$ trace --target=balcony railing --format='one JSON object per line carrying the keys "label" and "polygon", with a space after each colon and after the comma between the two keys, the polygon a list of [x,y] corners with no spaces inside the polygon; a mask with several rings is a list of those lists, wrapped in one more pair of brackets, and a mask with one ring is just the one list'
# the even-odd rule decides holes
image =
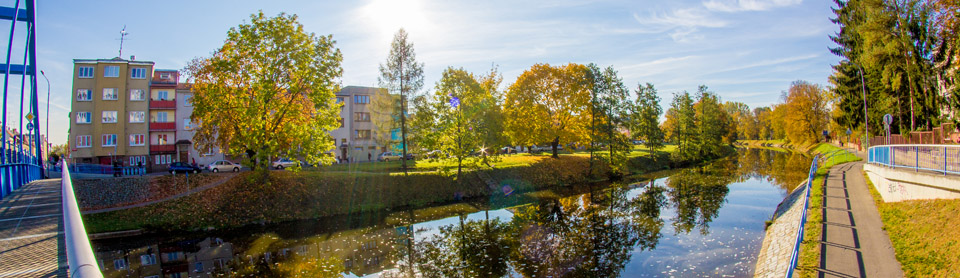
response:
{"label": "balcony railing", "polygon": [[150,131],[175,131],[176,129],[176,123],[174,122],[150,122],[149,127]]}
{"label": "balcony railing", "polygon": [[176,107],[176,101],[175,99],[167,100],[155,100],[151,99],[149,105],[150,108],[158,108],[162,109],[164,108],[175,109]]}
{"label": "balcony railing", "polygon": [[171,144],[165,144],[163,145],[150,145],[150,152],[174,152],[176,149],[175,145]]}

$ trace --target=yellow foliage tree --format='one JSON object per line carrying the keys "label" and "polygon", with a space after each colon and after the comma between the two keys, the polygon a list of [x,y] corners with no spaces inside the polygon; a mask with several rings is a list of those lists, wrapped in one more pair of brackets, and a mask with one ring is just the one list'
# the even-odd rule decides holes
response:
{"label": "yellow foliage tree", "polygon": [[572,63],[564,66],[551,66],[547,64],[536,64],[521,74],[507,92],[504,105],[505,127],[507,133],[514,143],[522,145],[541,144],[549,141],[552,146],[553,158],[557,157],[557,146],[561,143],[582,143],[588,136],[590,97],[586,66]]}

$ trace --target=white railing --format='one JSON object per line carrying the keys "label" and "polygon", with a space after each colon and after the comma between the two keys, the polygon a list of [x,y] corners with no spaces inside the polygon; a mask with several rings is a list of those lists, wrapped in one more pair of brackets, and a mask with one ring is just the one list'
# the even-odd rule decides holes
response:
{"label": "white railing", "polygon": [[889,167],[913,169],[917,171],[924,170],[939,172],[945,174],[960,174],[960,145],[883,145],[869,148],[868,153],[868,162]]}
{"label": "white railing", "polygon": [[65,160],[61,180],[62,207],[64,224],[65,246],[69,268],[70,277],[90,278],[103,277],[91,247],[81,216],[74,193],[69,168]]}

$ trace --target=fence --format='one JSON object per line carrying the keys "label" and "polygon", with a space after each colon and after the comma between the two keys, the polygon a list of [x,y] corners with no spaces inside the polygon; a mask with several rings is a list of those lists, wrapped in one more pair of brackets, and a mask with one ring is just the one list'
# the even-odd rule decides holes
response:
{"label": "fence", "polygon": [[944,123],[937,127],[936,127],[929,131],[916,131],[910,132],[904,135],[898,134],[892,134],[888,137],[882,136],[875,136],[870,139],[870,146],[883,145],[887,145],[891,144],[895,145],[912,144],[952,144],[959,143],[950,135],[954,134],[955,129],[951,123]]}
{"label": "fence", "polygon": [[[43,177],[42,155],[39,132],[39,118],[37,96],[37,90],[35,4],[33,0],[19,1],[6,1],[4,5],[15,2],[13,7],[4,6],[0,7],[0,21],[9,21],[10,25],[6,51],[5,62],[0,62],[0,72],[3,78],[2,112],[0,110],[0,198],[9,194],[14,190],[29,182]],[[15,41],[24,43],[15,46]],[[17,76],[11,79],[11,75]]]}
{"label": "fence", "polygon": [[[63,213],[65,246],[70,273],[69,277],[79,277],[83,278],[96,277],[104,277],[100,271],[83,224],[73,189],[69,167],[64,167],[61,179],[62,209]],[[67,165],[65,161],[63,165]]]}
{"label": "fence", "polygon": [[794,270],[797,266],[799,256],[800,246],[802,242],[805,229],[805,225],[807,217],[807,212],[809,205],[810,194],[812,185],[817,169],[819,155],[817,155],[811,163],[805,187],[806,193],[803,200],[803,206],[801,214],[801,220],[798,226],[798,231],[795,245],[791,254],[791,258],[786,277],[792,277]]}
{"label": "fence", "polygon": [[901,168],[914,169],[915,171],[924,170],[939,172],[945,174],[960,174],[960,145],[883,145],[869,148],[868,153],[868,162],[895,168]]}
{"label": "fence", "polygon": [[146,174],[146,168],[144,167],[131,166],[121,167],[115,167],[111,165],[93,164],[86,164],[78,163],[69,166],[71,171],[75,173],[91,174],[112,175],[118,172],[125,176],[140,175]]}

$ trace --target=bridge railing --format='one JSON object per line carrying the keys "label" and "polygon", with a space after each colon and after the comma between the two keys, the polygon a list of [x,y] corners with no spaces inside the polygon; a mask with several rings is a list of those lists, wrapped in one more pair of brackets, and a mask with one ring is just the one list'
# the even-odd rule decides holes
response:
{"label": "bridge railing", "polygon": [[802,243],[805,229],[805,224],[807,221],[807,211],[809,207],[809,201],[813,182],[818,166],[818,161],[821,155],[816,155],[812,162],[808,174],[808,179],[806,180],[805,187],[806,193],[803,198],[803,206],[801,214],[801,220],[798,226],[798,230],[796,238],[786,276],[787,278],[792,277],[793,273],[796,268],[798,263],[800,247]]}
{"label": "bridge railing", "polygon": [[868,162],[889,167],[911,169],[916,171],[925,170],[939,172],[945,174],[960,174],[960,145],[884,145],[880,146],[875,146],[868,149]]}
{"label": "bridge railing", "polygon": [[[103,277],[93,252],[83,224],[81,216],[75,196],[71,180],[69,167],[63,167],[61,182],[62,206],[64,226],[65,246],[69,268],[70,277],[90,278]],[[63,165],[66,166],[66,160]]]}

